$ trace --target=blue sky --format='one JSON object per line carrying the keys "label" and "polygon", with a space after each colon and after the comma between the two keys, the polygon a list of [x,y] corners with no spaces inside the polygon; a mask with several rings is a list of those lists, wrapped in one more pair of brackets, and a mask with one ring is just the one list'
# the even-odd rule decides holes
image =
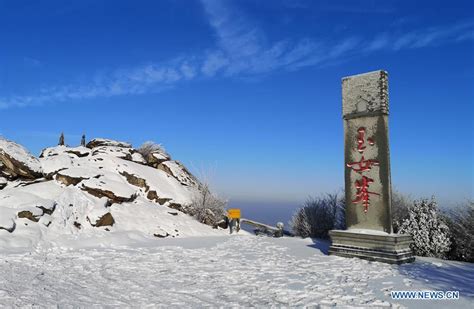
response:
{"label": "blue sky", "polygon": [[435,195],[445,204],[473,198],[474,8],[473,1],[312,1],[308,0],[174,1],[0,1],[0,134],[24,145],[37,155],[42,148],[57,143],[58,135],[64,130],[68,144],[78,144],[83,131],[88,137],[105,137],[128,141],[137,146],[145,141],[152,140],[163,144],[171,154],[199,175],[205,175],[220,194],[233,200],[299,202],[310,196],[343,188],[343,131],[341,115],[341,77],[378,69],[389,71],[390,93],[390,133],[393,185],[399,190],[417,197]]}

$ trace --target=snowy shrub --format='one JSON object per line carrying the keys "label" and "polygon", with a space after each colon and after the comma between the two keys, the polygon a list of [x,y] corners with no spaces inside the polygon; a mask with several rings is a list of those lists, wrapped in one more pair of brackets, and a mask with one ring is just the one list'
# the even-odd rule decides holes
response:
{"label": "snowy shrub", "polygon": [[408,218],[404,220],[400,227],[399,232],[401,234],[407,234],[413,237],[412,249],[415,255],[432,257],[445,258],[446,254],[450,249],[451,244],[449,230],[438,209],[436,201],[432,198],[431,200],[423,199],[414,202],[413,206],[409,208]]}
{"label": "snowy shrub", "polygon": [[403,221],[408,218],[410,205],[413,205],[413,200],[409,197],[397,191],[392,191],[392,201],[391,205],[392,213],[392,221],[393,229],[394,233],[398,233],[398,232]]}
{"label": "snowy shrub", "polygon": [[298,209],[293,216],[290,222],[291,229],[295,235],[303,237],[327,238],[329,230],[336,229],[344,229],[345,225],[344,210],[345,210],[344,199],[340,198],[338,194],[327,194],[326,196],[317,198],[310,198],[304,203],[302,208]]}
{"label": "snowy shrub", "polygon": [[151,141],[148,141],[144,143],[137,149],[137,152],[141,154],[145,159],[148,158],[149,155],[153,153],[158,153],[167,154],[165,149],[162,145]]}
{"label": "snowy shrub", "polygon": [[209,225],[214,226],[221,220],[226,216],[226,209],[227,201],[221,199],[211,192],[208,184],[202,184],[199,191],[195,194],[190,205],[193,210],[193,214],[199,222]]}
{"label": "snowy shrub", "polygon": [[451,248],[447,255],[449,259],[471,262],[474,262],[474,201],[468,201],[467,204],[461,205],[445,214],[445,220],[450,230],[452,243]]}

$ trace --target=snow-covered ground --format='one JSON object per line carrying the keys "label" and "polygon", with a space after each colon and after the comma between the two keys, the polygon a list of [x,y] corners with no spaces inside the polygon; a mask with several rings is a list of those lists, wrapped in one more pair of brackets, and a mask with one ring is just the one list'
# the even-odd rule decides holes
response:
{"label": "snow-covered ground", "polygon": [[[474,264],[423,258],[417,258],[416,263],[399,266],[331,256],[326,256],[327,243],[308,239],[258,237],[250,235],[230,235],[159,239],[128,231],[95,235],[66,235],[53,241],[41,242],[33,249],[22,251],[0,251],[0,304],[4,306],[37,307],[110,307],[160,305],[164,307],[243,306],[279,307],[322,306],[363,307],[474,308]],[[459,290],[461,298],[457,300],[431,301],[426,300],[396,301],[390,298],[390,290]]]}

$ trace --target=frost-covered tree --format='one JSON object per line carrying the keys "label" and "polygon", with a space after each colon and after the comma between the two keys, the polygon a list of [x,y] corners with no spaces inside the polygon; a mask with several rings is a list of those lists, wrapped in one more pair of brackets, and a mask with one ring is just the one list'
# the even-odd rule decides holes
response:
{"label": "frost-covered tree", "polygon": [[392,213],[392,222],[394,233],[398,233],[398,232],[403,221],[408,218],[410,205],[412,205],[413,201],[410,197],[399,192],[394,190],[392,193],[392,201],[391,205]]}
{"label": "frost-covered tree", "polygon": [[305,208],[299,208],[293,215],[290,222],[289,223],[294,235],[296,235],[304,238],[309,237],[311,232],[311,228],[308,221],[308,218],[304,209]]}
{"label": "frost-covered tree", "polygon": [[205,224],[213,226],[223,219],[226,215],[226,209],[227,201],[221,199],[211,192],[208,184],[202,184],[198,192],[197,191],[192,200],[191,206],[192,212],[198,221]]}
{"label": "frost-covered tree", "polygon": [[451,249],[448,253],[448,258],[450,259],[470,262],[474,262],[474,201],[468,201],[467,203],[459,206],[451,210],[445,215],[445,219],[450,231],[452,244]]}
{"label": "frost-covered tree", "polygon": [[414,202],[413,206],[409,210],[408,218],[404,220],[400,227],[399,232],[401,234],[407,234],[413,236],[412,250],[414,251],[415,255],[432,257],[445,258],[446,254],[450,249],[451,243],[449,229],[442,217],[438,209],[437,204],[434,198],[430,200],[426,199],[422,199]]}
{"label": "frost-covered tree", "polygon": [[290,225],[294,234],[303,237],[310,237],[327,238],[329,230],[336,229],[345,229],[345,222],[344,209],[345,211],[344,199],[337,194],[327,194],[323,197],[315,198],[310,197],[303,205],[303,207],[297,210],[290,221]]}

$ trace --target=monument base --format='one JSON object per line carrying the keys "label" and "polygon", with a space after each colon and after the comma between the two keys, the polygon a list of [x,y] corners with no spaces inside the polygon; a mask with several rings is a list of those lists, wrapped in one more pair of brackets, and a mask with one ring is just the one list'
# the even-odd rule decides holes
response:
{"label": "monument base", "polygon": [[329,247],[329,255],[335,255],[343,257],[355,257],[372,261],[382,262],[392,264],[400,264],[413,262],[415,258],[410,248],[410,245],[412,241],[411,236],[407,235],[390,234],[381,232],[366,230],[333,230],[329,232],[333,244]]}

